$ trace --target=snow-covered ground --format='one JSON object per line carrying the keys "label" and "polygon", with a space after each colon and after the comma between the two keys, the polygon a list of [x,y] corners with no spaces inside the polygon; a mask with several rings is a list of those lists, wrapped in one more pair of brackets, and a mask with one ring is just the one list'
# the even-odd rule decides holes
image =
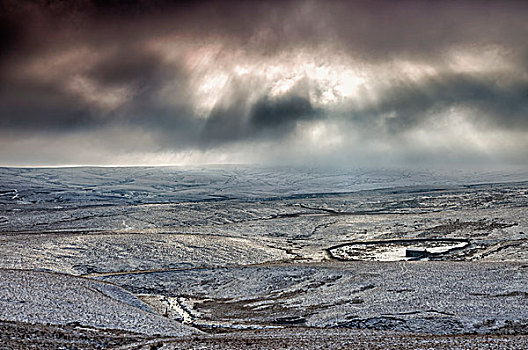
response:
{"label": "snow-covered ground", "polygon": [[[167,322],[167,329],[183,322],[203,330],[290,327],[340,327],[438,334],[527,332],[528,224],[528,172],[443,172],[431,170],[370,170],[234,167],[174,168],[114,168],[0,169],[0,267],[6,277],[0,284],[0,296],[17,294],[17,287],[29,302],[20,308],[15,297],[2,297],[4,311],[0,320],[66,324],[70,322],[145,333],[129,315],[115,322],[117,305],[122,305],[124,313],[138,312],[156,322]],[[109,308],[92,293],[94,288],[109,288],[108,281],[151,305],[149,312],[114,299]],[[94,317],[75,318],[72,306],[64,300],[79,300]],[[433,254],[411,259],[404,257],[406,249],[429,249]],[[431,240],[455,239],[448,250]],[[390,262],[378,262],[386,255],[399,255]],[[92,321],[98,317],[112,321],[105,325]],[[72,296],[61,300],[61,293]]]}
{"label": "snow-covered ground", "polygon": [[194,329],[166,319],[153,312],[151,308],[131,294],[117,286],[72,276],[47,272],[12,270],[0,270],[0,290],[2,291],[0,301],[0,319],[21,322],[49,324],[76,324],[106,329],[119,329],[134,332],[149,334],[186,335],[199,333]]}

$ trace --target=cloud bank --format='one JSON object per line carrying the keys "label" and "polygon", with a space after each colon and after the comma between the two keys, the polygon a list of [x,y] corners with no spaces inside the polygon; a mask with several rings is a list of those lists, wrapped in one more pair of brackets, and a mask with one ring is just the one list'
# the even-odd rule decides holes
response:
{"label": "cloud bank", "polygon": [[6,1],[0,4],[0,159],[2,165],[255,163],[331,163],[356,165],[385,164],[489,163],[528,164],[528,4],[519,1],[483,2],[378,1],[358,2],[289,1],[223,2],[214,1],[184,2],[160,1]]}

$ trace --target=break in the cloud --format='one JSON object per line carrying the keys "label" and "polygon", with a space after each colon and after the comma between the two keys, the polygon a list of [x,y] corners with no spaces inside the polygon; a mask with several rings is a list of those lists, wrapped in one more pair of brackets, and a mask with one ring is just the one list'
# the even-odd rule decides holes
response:
{"label": "break in the cloud", "polygon": [[517,1],[462,1],[452,2],[406,1],[331,2],[321,1],[188,1],[33,1],[3,0],[0,11],[0,164],[179,164],[245,162],[308,162],[319,161],[356,164],[416,162],[421,163],[455,162],[527,164],[528,156],[528,3]]}

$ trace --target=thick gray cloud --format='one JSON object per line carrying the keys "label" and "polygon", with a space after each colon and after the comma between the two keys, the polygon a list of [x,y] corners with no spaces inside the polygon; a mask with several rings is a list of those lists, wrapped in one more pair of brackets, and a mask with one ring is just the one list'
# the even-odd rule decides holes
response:
{"label": "thick gray cloud", "polygon": [[[116,135],[112,130],[121,129],[120,138],[141,134],[132,148],[129,141],[107,140],[118,160],[122,152],[232,152],[233,148],[247,150],[249,158],[257,158],[251,152],[262,145],[274,144],[274,156],[299,153],[309,161],[311,149],[305,142],[311,142],[321,149],[354,157],[358,149],[375,154],[388,149],[404,156],[412,151],[405,145],[418,142],[407,138],[429,133],[431,137],[456,138],[456,123],[463,121],[471,124],[472,141],[460,146],[460,153],[501,156],[508,154],[509,161],[524,162],[526,158],[523,140],[528,136],[528,24],[528,3],[517,1],[488,2],[376,1],[360,2],[338,1],[262,1],[250,2],[228,1],[30,1],[5,0],[0,3],[0,127],[4,133],[42,142],[49,134],[71,141],[74,134],[88,143],[90,135]],[[21,162],[40,163],[29,145],[19,155]],[[430,157],[442,157],[443,148],[416,144],[416,148],[428,152]],[[0,158],[13,163],[13,142],[4,140],[0,145],[12,152],[8,155],[0,153]],[[88,161],[97,164],[97,153],[104,144],[99,138]],[[76,155],[64,152],[64,163],[84,163]],[[497,134],[510,139],[506,146],[497,139]],[[444,121],[439,130],[439,115]],[[492,134],[495,139],[483,144]]]}
{"label": "thick gray cloud", "polygon": [[301,120],[312,119],[317,115],[317,111],[312,106],[309,100],[298,96],[285,96],[274,100],[265,97],[256,102],[252,107],[250,115],[250,121],[253,126],[258,129],[273,129],[279,127],[291,127],[291,124]]}
{"label": "thick gray cloud", "polygon": [[384,118],[384,125],[388,133],[397,133],[427,122],[432,113],[455,107],[462,107],[473,111],[479,115],[481,123],[487,123],[490,128],[501,128],[523,130],[528,131],[528,81],[524,79],[510,79],[507,84],[501,84],[492,77],[476,77],[466,74],[445,74],[438,77],[424,79],[419,82],[399,81],[393,82],[381,92],[379,101],[361,109],[351,109],[348,115],[354,121],[366,124],[378,123],[379,119],[389,115],[389,118]]}
{"label": "thick gray cloud", "polygon": [[272,99],[266,96],[263,97],[250,106],[249,110],[244,107],[244,102],[230,104],[227,109],[216,109],[212,111],[203,130],[202,136],[202,140],[206,145],[211,143],[226,142],[237,140],[265,138],[269,138],[274,139],[282,137],[290,132],[294,129],[297,122],[305,120],[313,120],[321,117],[321,111],[316,110],[311,104],[308,99],[295,95],[287,95]]}
{"label": "thick gray cloud", "polygon": [[56,84],[37,81],[23,81],[10,80],[9,85],[5,82],[0,92],[0,127],[4,129],[28,129],[36,131],[40,131],[50,129],[67,131],[73,129],[94,126],[92,125],[99,122],[94,119],[94,114],[89,107],[79,102],[77,98],[62,91]]}

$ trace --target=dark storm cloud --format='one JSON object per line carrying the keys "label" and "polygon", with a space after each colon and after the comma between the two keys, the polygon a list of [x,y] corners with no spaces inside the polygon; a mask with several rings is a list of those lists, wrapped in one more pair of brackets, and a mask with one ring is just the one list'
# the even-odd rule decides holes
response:
{"label": "dark storm cloud", "polygon": [[395,55],[410,55],[433,56],[443,52],[446,46],[458,44],[506,44],[513,50],[515,45],[525,49],[527,3],[522,1],[466,1],[448,2],[426,1],[248,1],[93,1],[86,0],[70,1],[29,1],[3,0],[2,29],[5,33],[4,45],[12,50],[48,50],[70,44],[77,39],[98,45],[133,44],[154,36],[173,33],[184,33],[195,36],[199,40],[210,35],[228,38],[245,47],[268,54],[283,50],[290,46],[318,46],[326,42],[337,42],[343,49],[376,59],[389,59]]}
{"label": "dark storm cloud", "polygon": [[212,111],[204,128],[202,135],[202,141],[206,144],[225,142],[235,140],[243,140],[249,138],[279,138],[291,132],[299,121],[313,120],[322,117],[322,112],[313,107],[309,99],[295,95],[288,95],[275,98],[263,97],[251,105],[249,109],[245,108],[243,97],[240,101],[235,100],[226,108],[219,108]]}
{"label": "dark storm cloud", "polygon": [[283,127],[289,127],[296,122],[302,120],[308,120],[314,118],[318,113],[312,106],[311,102],[307,99],[299,96],[285,96],[273,100],[267,97],[262,98],[253,105],[250,114],[250,122],[256,129],[273,129]]}
{"label": "dark storm cloud", "polygon": [[61,130],[66,131],[80,128],[93,127],[95,114],[89,107],[80,103],[77,98],[68,94],[63,92],[59,87],[54,84],[35,81],[15,81],[11,80],[8,86],[4,85],[0,91],[0,128],[31,130],[35,132],[51,130]]}
{"label": "dark storm cloud", "polygon": [[492,1],[458,1],[454,2],[444,1],[373,1],[364,3],[358,8],[351,2],[338,2],[328,7],[329,10],[321,13],[322,18],[337,24],[328,28],[341,42],[371,58],[386,60],[396,55],[409,56],[433,57],[443,54],[446,47],[459,44],[468,45],[505,44],[511,49],[526,47],[523,39],[528,33],[526,18],[528,3],[521,1],[496,2]]}
{"label": "dark storm cloud", "polygon": [[156,56],[152,54],[147,54],[138,49],[127,48],[123,49],[117,48],[111,55],[95,65],[88,72],[89,77],[104,85],[127,85],[132,84],[136,86],[148,88],[152,84],[156,85],[159,81],[163,79],[163,73],[162,64]]}
{"label": "dark storm cloud", "polygon": [[[366,138],[394,135],[416,128],[426,129],[436,113],[460,107],[471,111],[480,125],[490,130],[528,131],[528,24],[528,3],[520,1],[471,1],[449,2],[423,1],[146,1],[109,1],[89,0],[67,1],[32,1],[0,0],[0,126],[3,130],[34,135],[49,132],[65,133],[100,130],[111,127],[138,128],[152,135],[162,150],[211,149],[228,144],[287,140],[301,125],[345,119]],[[369,72],[376,98],[334,106],[342,101],[322,103],[324,92],[306,76],[279,94],[271,92],[275,82],[266,81],[266,66],[295,67],[295,62],[276,62],[284,52],[293,52],[289,58],[315,52],[316,68],[331,66],[324,57],[353,58],[359,71],[366,66],[389,65],[401,59],[434,67],[435,73],[415,80],[405,72]],[[476,51],[495,46],[500,57],[489,65],[488,71],[458,72],[452,68],[453,52]],[[214,69],[228,71],[229,56],[251,60],[256,68],[245,76],[228,76],[225,83],[197,94],[209,79],[214,80]],[[204,73],[201,60],[208,53],[213,56]],[[205,110],[201,99],[212,99],[212,106]],[[206,47],[205,54],[192,52],[202,47]],[[505,61],[508,72],[500,72]],[[333,93],[335,86],[326,89]]]}
{"label": "dark storm cloud", "polygon": [[435,112],[441,112],[452,107],[463,107],[473,111],[478,114],[480,123],[487,123],[494,128],[511,128],[528,130],[528,81],[522,79],[510,80],[506,86],[492,77],[477,78],[467,74],[446,74],[439,77],[425,79],[419,82],[399,81],[394,81],[386,88],[381,91],[379,101],[364,108],[350,111],[350,117],[354,121],[366,124],[377,124],[381,118],[389,133],[401,132],[427,122]]}

